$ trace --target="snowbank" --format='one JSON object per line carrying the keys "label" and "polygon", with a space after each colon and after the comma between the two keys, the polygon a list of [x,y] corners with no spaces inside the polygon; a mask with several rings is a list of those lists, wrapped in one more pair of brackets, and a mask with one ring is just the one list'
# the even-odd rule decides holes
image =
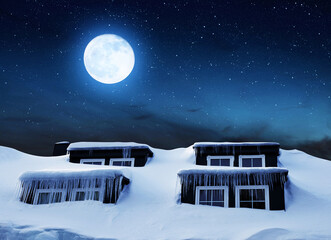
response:
{"label": "snowbank", "polygon": [[75,143],[71,143],[67,149],[69,151],[75,150],[92,149],[112,149],[133,148],[150,148],[148,145],[144,144],[137,143],[133,142],[77,142]]}
{"label": "snowbank", "polygon": [[[18,201],[18,179],[24,172],[45,170],[59,174],[59,170],[66,169],[70,173],[80,170],[116,169],[124,171],[115,167],[82,165],[69,163],[66,156],[46,158],[28,155],[5,147],[0,147],[0,226],[0,239],[9,235],[18,238],[26,236],[53,236],[48,239],[62,239],[63,235],[63,231],[96,238],[137,239],[267,239],[274,239],[278,237],[282,239],[331,239],[331,230],[329,226],[331,211],[331,162],[313,157],[299,151],[282,151],[279,161],[282,167],[289,170],[288,180],[285,185],[286,211],[270,211],[251,209],[223,208],[176,203],[179,184],[177,174],[182,169],[196,169],[194,151],[192,147],[171,150],[151,149],[154,153],[154,157],[143,168],[127,168],[131,181],[121,194],[116,205],[93,201],[57,203],[48,205],[29,205]],[[233,171],[229,168],[223,171]]]}

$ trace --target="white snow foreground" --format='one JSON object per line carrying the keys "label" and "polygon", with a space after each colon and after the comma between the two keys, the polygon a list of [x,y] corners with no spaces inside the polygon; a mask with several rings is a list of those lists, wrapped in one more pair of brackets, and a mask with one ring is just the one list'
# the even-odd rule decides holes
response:
{"label": "white snow foreground", "polygon": [[[170,150],[151,149],[154,153],[154,158],[149,161],[145,167],[123,169],[110,166],[95,166],[75,164],[67,162],[68,156],[54,157],[38,157],[22,153],[10,148],[0,147],[0,239],[83,239],[102,238],[125,239],[331,239],[330,217],[331,213],[331,162],[313,157],[297,150],[281,151],[279,166],[289,170],[288,180],[285,184],[286,211],[270,211],[253,209],[225,208],[197,205],[178,204],[178,197],[179,181],[177,174],[180,170],[203,169],[194,165],[195,161],[194,151],[192,147]],[[116,204],[105,204],[95,201],[71,202],[57,203],[46,205],[31,205],[20,202],[18,198],[19,184],[19,178],[24,172],[27,179],[36,173],[30,174],[26,172],[42,170],[55,175],[85,171],[88,169],[94,171],[98,169],[119,169],[126,172],[131,181],[124,189]]]}

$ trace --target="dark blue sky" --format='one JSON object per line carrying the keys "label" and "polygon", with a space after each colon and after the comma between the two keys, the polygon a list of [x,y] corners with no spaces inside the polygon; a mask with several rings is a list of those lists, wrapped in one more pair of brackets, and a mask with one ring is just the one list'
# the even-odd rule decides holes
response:
{"label": "dark blue sky", "polygon": [[[134,141],[146,143],[156,147],[169,148],[187,146],[197,141],[278,141],[285,148],[295,147],[323,157],[331,157],[328,150],[331,143],[331,5],[328,1],[95,1],[42,1],[11,1],[0,6],[0,144],[35,154],[47,155],[52,153],[53,143],[60,140],[79,141]],[[118,84],[106,85],[93,80],[86,71],[83,62],[84,49],[90,40],[99,35],[108,33],[119,35],[128,41],[135,52],[136,64],[128,78]]]}

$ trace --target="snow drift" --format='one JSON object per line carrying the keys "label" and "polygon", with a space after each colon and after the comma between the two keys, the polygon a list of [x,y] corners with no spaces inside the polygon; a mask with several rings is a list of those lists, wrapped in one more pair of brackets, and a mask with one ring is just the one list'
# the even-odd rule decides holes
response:
{"label": "snow drift", "polygon": [[[96,166],[73,164],[67,161],[68,156],[54,157],[41,157],[28,155],[6,147],[0,147],[0,239],[9,239],[25,238],[56,239],[73,238],[78,239],[101,238],[132,239],[275,239],[331,239],[331,230],[329,226],[331,211],[331,162],[311,156],[296,150],[288,151],[282,150],[279,160],[279,165],[289,170],[288,180],[285,184],[286,211],[269,211],[253,209],[224,208],[184,204],[177,204],[179,183],[177,173],[184,169],[196,169],[194,157],[194,151],[192,147],[171,150],[151,149],[154,153],[154,157],[143,168],[132,168],[126,169],[131,181],[121,194],[116,204],[106,204],[96,201],[68,202],[40,205],[30,205],[19,201],[19,176],[28,171],[42,171],[57,172],[64,169],[69,172],[103,169],[120,170],[122,173],[122,168],[110,166]],[[32,179],[30,174],[22,175]]]}

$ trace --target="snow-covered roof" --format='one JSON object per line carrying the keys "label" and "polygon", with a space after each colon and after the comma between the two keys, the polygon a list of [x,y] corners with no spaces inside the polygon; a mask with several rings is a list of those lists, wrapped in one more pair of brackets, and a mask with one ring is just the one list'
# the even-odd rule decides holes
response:
{"label": "snow-covered roof", "polygon": [[22,181],[31,180],[38,179],[36,180],[43,179],[66,179],[71,178],[69,179],[78,178],[113,178],[117,177],[122,176],[129,178],[129,172],[125,169],[92,169],[88,168],[90,169],[72,169],[70,170],[66,169],[48,170],[30,171],[26,172],[21,175],[19,179]]}
{"label": "snow-covered roof", "polygon": [[269,174],[276,173],[287,174],[288,170],[284,168],[275,167],[253,168],[249,167],[245,168],[231,167],[216,167],[218,168],[212,167],[208,167],[204,166],[203,168],[199,168],[180,170],[177,175],[203,174],[214,175],[219,175],[224,174],[224,175],[245,174]]}
{"label": "snow-covered roof", "polygon": [[90,150],[97,149],[114,149],[133,148],[148,148],[149,150],[149,146],[145,144],[143,144],[132,142],[77,142],[75,143],[71,143],[68,147],[67,149],[68,151],[75,150],[92,149]]}
{"label": "snow-covered roof", "polygon": [[195,144],[194,142],[193,148],[200,147],[208,147],[223,146],[227,145],[236,146],[271,146],[275,145],[279,146],[281,144],[274,142],[196,142]]}
{"label": "snow-covered roof", "polygon": [[69,144],[71,142],[67,141],[59,141],[61,142],[56,142],[56,144]]}

